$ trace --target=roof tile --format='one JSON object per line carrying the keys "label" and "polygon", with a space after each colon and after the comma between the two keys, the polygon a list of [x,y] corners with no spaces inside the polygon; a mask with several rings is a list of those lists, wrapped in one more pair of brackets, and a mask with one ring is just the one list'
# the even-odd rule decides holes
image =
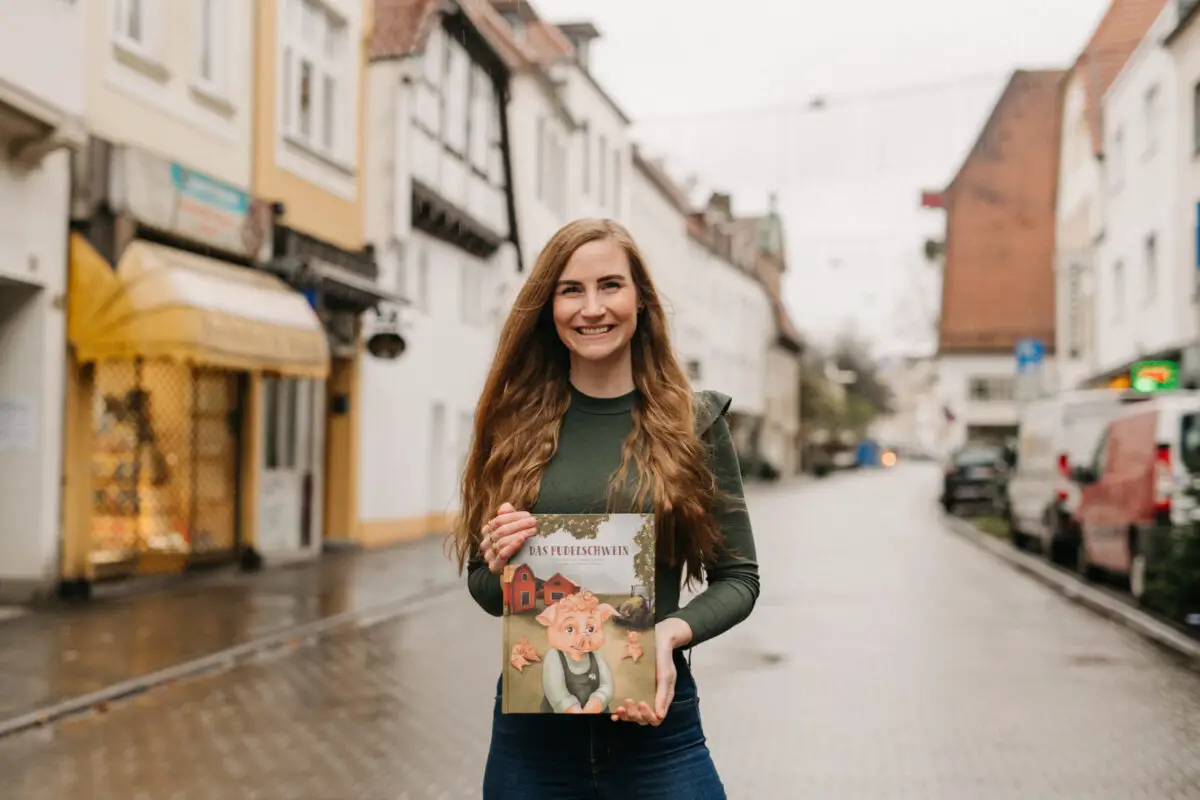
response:
{"label": "roof tile", "polygon": [[1094,151],[1098,155],[1103,152],[1103,128],[1102,109],[1104,96],[1124,67],[1133,52],[1145,37],[1154,21],[1163,10],[1167,0],[1111,0],[1109,6],[1072,68],[1084,81],[1088,120]]}

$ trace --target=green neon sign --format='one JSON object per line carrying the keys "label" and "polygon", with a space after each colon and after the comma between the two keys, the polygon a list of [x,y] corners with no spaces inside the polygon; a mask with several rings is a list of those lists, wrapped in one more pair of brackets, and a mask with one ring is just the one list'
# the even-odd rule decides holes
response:
{"label": "green neon sign", "polygon": [[1178,388],[1179,376],[1178,365],[1172,361],[1159,360],[1138,362],[1133,365],[1130,374],[1130,382],[1133,389],[1138,392],[1150,393]]}

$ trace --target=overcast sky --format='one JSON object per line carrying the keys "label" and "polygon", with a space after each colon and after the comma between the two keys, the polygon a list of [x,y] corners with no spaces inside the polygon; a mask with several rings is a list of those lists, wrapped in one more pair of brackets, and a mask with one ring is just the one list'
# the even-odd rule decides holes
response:
{"label": "overcast sky", "polygon": [[[765,209],[769,192],[777,192],[787,228],[790,265],[786,294],[799,326],[816,339],[826,338],[852,323],[885,351],[918,349],[918,306],[936,303],[933,280],[918,258],[923,239],[942,230],[942,215],[918,208],[920,189],[944,186],[958,166],[1012,69],[1069,66],[1102,14],[1108,0],[905,0],[865,0],[846,4],[800,0],[537,0],[533,5],[551,21],[592,20],[604,35],[593,53],[592,71],[637,123],[634,133],[652,155],[665,155],[677,178],[694,173],[704,186],[732,192],[736,213]],[[815,113],[808,105],[815,96],[826,98],[824,110]]]}

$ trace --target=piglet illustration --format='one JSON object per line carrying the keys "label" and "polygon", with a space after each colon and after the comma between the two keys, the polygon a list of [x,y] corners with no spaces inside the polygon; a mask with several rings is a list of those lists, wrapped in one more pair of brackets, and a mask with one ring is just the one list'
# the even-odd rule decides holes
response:
{"label": "piglet illustration", "polygon": [[543,686],[544,696],[541,709],[545,713],[607,713],[614,691],[613,675],[601,649],[606,641],[602,624],[614,614],[614,608],[588,591],[579,591],[546,608],[536,619],[545,626],[549,647],[543,665]]}
{"label": "piglet illustration", "polygon": [[638,663],[643,655],[643,650],[640,641],[640,633],[636,631],[630,631],[627,633],[625,649],[622,659],[627,658],[633,660],[634,663]]}
{"label": "piglet illustration", "polygon": [[540,661],[540,657],[535,646],[529,642],[528,637],[523,636],[512,646],[510,662],[519,672],[523,672],[523,669],[531,663]]}

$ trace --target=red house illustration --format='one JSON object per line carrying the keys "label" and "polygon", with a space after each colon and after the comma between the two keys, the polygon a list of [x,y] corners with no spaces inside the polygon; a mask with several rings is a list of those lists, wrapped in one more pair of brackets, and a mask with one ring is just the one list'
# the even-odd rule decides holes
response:
{"label": "red house illustration", "polygon": [[512,613],[521,613],[535,608],[537,595],[536,580],[532,570],[528,565],[524,564],[506,569],[506,574],[511,568],[511,573],[504,576],[506,580],[502,580],[503,601]]}
{"label": "red house illustration", "polygon": [[545,606],[549,606],[569,595],[577,592],[579,587],[559,573],[557,573],[553,576],[545,581],[542,588],[543,592],[543,601]]}

